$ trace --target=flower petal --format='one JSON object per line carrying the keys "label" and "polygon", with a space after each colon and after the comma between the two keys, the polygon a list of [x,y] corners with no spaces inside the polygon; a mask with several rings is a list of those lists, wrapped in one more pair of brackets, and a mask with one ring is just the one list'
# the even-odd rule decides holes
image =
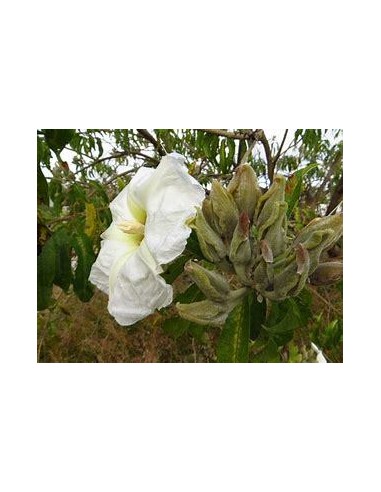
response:
{"label": "flower petal", "polygon": [[119,324],[126,326],[131,325],[151,314],[156,310],[168,305],[172,302],[173,291],[171,286],[166,284],[163,278],[158,275],[155,270],[156,264],[143,241],[139,248],[132,253],[126,260],[117,272],[115,281],[110,289],[108,308],[111,313]]}
{"label": "flower petal", "polygon": [[97,258],[91,269],[89,280],[101,290],[107,294],[109,294],[109,278],[116,262],[134,252],[138,248],[139,243],[135,235],[124,234],[113,223],[102,235],[101,249]]}
{"label": "flower petal", "polygon": [[110,204],[110,208],[112,213],[113,222],[117,223],[124,221],[134,219],[144,224],[146,215],[144,208],[139,195],[140,195],[141,191],[145,189],[145,184],[152,176],[154,169],[142,167],[137,172],[130,182],[117,196]]}
{"label": "flower petal", "polygon": [[147,213],[145,228],[145,240],[147,245],[158,264],[166,264],[173,260],[183,252],[191,230],[185,223],[187,219],[195,215],[196,211],[195,207],[200,205],[206,195],[202,187],[193,177],[188,174],[183,157],[171,154],[163,157],[154,174],[145,184],[142,199],[143,205]]}

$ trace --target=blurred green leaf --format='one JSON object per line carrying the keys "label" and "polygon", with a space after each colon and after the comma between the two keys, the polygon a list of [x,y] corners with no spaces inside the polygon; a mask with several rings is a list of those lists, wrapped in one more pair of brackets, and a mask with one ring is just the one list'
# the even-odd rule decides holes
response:
{"label": "blurred green leaf", "polygon": [[39,310],[46,309],[51,303],[51,298],[53,282],[55,277],[56,257],[56,249],[54,239],[50,238],[46,243],[37,259],[37,309]]}
{"label": "blurred green leaf", "polygon": [[94,290],[92,285],[88,280],[92,264],[95,262],[95,256],[90,238],[85,233],[75,233],[73,236],[73,246],[78,258],[77,265],[74,276],[73,284],[74,290],[80,300],[86,302],[91,299]]}
{"label": "blurred green leaf", "polygon": [[270,314],[266,322],[263,326],[264,329],[277,344],[278,346],[283,345],[290,341],[293,338],[294,330],[303,325],[300,310],[297,303],[294,299],[288,299],[284,301],[272,303]]}
{"label": "blurred green leaf", "polygon": [[248,295],[249,299],[248,299],[250,311],[250,340],[256,340],[260,334],[262,325],[265,323],[266,317],[266,301],[259,302],[257,299],[257,295],[254,291]]}
{"label": "blurred green leaf", "polygon": [[224,174],[227,172],[226,151],[225,152],[226,146],[226,141],[224,138],[221,142],[220,148],[219,151],[219,165],[220,169]]}
{"label": "blurred green leaf", "polygon": [[315,163],[313,163],[300,170],[295,172],[289,180],[286,187],[286,191],[292,190],[286,194],[286,200],[288,204],[287,216],[290,217],[295,207],[299,200],[302,190],[303,182],[303,178],[319,166]]}
{"label": "blurred green leaf", "polygon": [[277,343],[272,339],[268,339],[265,343],[258,341],[252,344],[250,356],[250,362],[257,363],[277,363],[281,362],[281,359]]}
{"label": "blurred green leaf", "polygon": [[248,362],[250,330],[252,320],[250,310],[250,299],[247,295],[240,304],[235,307],[228,317],[223,328],[218,341],[217,352],[217,362]]}
{"label": "blurred green leaf", "polygon": [[43,132],[45,136],[45,139],[49,147],[57,154],[61,152],[66,145],[68,145],[75,134],[76,133],[74,129],[44,129]]}
{"label": "blurred green leaf", "polygon": [[165,271],[161,276],[165,279],[166,283],[172,284],[177,277],[181,274],[183,273],[184,268],[184,264],[190,259],[190,255],[181,255],[168,265]]}
{"label": "blurred green leaf", "polygon": [[71,239],[70,235],[64,226],[56,231],[52,237],[55,244],[55,252],[56,256],[55,267],[55,274],[53,282],[64,290],[68,290],[72,280],[71,259]]}
{"label": "blurred green leaf", "polygon": [[[184,333],[189,332],[192,334],[192,329],[197,335],[199,325],[186,320],[182,318],[176,316],[168,319],[164,321],[163,326],[163,330],[168,334],[175,338],[177,338],[184,334]],[[203,299],[203,294],[195,284],[192,284],[185,292],[177,296],[176,300],[181,303],[186,303],[186,304],[199,301]],[[203,331],[205,327],[201,327]]]}
{"label": "blurred green leaf", "polygon": [[46,205],[49,205],[49,195],[48,184],[46,179],[42,171],[39,162],[37,165],[37,193],[38,203],[42,203]]}

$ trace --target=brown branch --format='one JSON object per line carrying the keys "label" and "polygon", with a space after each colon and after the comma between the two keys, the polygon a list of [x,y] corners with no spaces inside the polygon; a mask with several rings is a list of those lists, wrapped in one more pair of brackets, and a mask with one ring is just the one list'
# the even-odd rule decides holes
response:
{"label": "brown branch", "polygon": [[75,172],[75,173],[72,174],[77,174],[86,170],[89,168],[94,166],[102,162],[104,162],[108,160],[115,159],[123,157],[127,157],[131,155],[134,156],[139,156],[143,158],[150,161],[154,164],[158,166],[159,160],[155,158],[142,153],[143,152],[133,150],[129,150],[127,151],[122,151],[112,154],[109,156],[102,158],[96,160]]}
{"label": "brown branch", "polygon": [[274,171],[275,167],[271,153],[271,151],[269,143],[265,134],[263,130],[259,130],[258,133],[258,139],[263,145],[265,152],[267,164],[267,172],[270,182],[270,184],[272,184],[274,176]]}
{"label": "brown branch", "polygon": [[281,154],[282,149],[284,145],[288,133],[288,129],[286,129],[280,146],[278,151],[276,155],[273,160],[274,168],[276,163],[278,161]]}
{"label": "brown branch", "polygon": [[159,141],[155,139],[156,138],[147,131],[149,130],[143,129],[137,129],[138,134],[142,136],[143,138],[151,143],[158,152],[160,156],[165,156],[166,154],[165,150],[159,142]]}
{"label": "brown branch", "polygon": [[[77,217],[85,215],[86,213],[84,210],[83,212],[79,212],[72,214],[64,216],[61,216],[44,222],[44,226],[46,224],[52,225],[51,224],[64,221],[70,220]],[[105,210],[109,208],[109,206],[105,206],[97,209],[97,211]]]}
{"label": "brown branch", "polygon": [[241,132],[237,131],[238,132],[232,132],[227,130],[219,129],[199,129],[199,130],[210,134],[228,138],[242,140],[248,140],[253,139],[258,140],[257,135],[258,130],[250,130]]}

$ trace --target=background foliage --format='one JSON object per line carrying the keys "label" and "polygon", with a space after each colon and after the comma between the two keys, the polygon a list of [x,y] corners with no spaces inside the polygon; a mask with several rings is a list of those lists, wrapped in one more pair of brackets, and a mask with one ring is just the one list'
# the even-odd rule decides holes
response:
{"label": "background foliage", "polygon": [[[300,362],[312,340],[321,348],[328,359],[334,362],[342,362],[342,283],[331,286],[309,286],[296,298],[273,304],[270,311],[252,295],[234,309],[223,329],[203,327],[179,318],[171,307],[140,322],[140,330],[119,327],[107,313],[107,299],[88,282],[88,276],[99,249],[100,235],[112,221],[108,204],[129,181],[140,166],[155,167],[166,152],[178,152],[185,156],[189,172],[208,189],[213,178],[228,182],[239,163],[246,161],[252,165],[264,191],[271,183],[276,172],[287,176],[287,203],[291,229],[296,232],[317,215],[327,215],[342,207],[343,189],[343,143],[341,130],[304,129],[280,131],[252,130],[200,130],[146,129],[130,130],[79,129],[53,130],[42,129],[37,131],[37,236],[38,270],[38,356],[41,361],[148,361]],[[202,257],[193,233],[183,256],[167,267],[164,275],[167,282],[174,283],[176,301],[190,303],[201,299],[199,290],[182,275],[184,263],[191,257]],[[329,250],[330,257],[342,257],[342,243]]]}

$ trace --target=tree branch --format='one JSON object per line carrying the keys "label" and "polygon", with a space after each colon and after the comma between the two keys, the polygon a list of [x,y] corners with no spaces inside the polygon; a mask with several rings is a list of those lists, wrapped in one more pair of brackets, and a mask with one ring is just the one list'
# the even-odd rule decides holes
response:
{"label": "tree branch", "polygon": [[271,155],[271,151],[269,143],[265,134],[263,130],[259,130],[261,131],[258,131],[258,140],[263,144],[265,152],[267,164],[267,172],[270,182],[271,185],[273,181],[275,164],[274,165],[273,159]]}
{"label": "tree branch", "polygon": [[166,154],[165,150],[164,149],[160,143],[156,140],[154,136],[149,133],[148,130],[144,129],[137,129],[138,134],[151,143],[158,152],[160,156],[165,156]]}
{"label": "tree branch", "polygon": [[232,132],[227,130],[219,129],[201,129],[199,130],[210,134],[228,138],[242,140],[246,140],[253,139],[258,140],[257,135],[258,130],[251,130],[240,132]]}
{"label": "tree branch", "polygon": [[157,165],[159,164],[159,160],[153,157],[147,155],[139,151],[131,150],[127,150],[129,151],[121,151],[110,155],[110,156],[98,159],[94,161],[82,168],[75,172],[74,174],[77,174],[86,170],[89,168],[94,166],[102,162],[109,160],[123,157],[127,157],[131,155],[140,156],[144,159],[151,161],[153,164]]}
{"label": "tree branch", "polygon": [[282,149],[284,145],[285,141],[286,138],[288,133],[288,129],[286,129],[280,146],[278,151],[276,155],[273,160],[274,167],[279,158],[281,154]]}

